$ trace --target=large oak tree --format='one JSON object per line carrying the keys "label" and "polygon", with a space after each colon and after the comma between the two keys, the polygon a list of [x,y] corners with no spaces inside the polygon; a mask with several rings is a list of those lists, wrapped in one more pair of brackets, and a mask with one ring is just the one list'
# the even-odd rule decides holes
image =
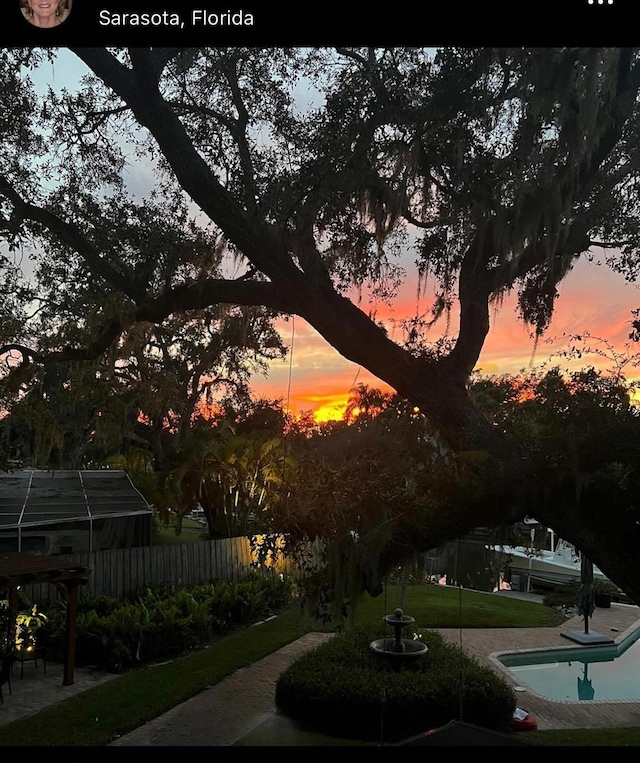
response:
{"label": "large oak tree", "polygon": [[[486,453],[506,514],[516,518],[530,510],[527,467],[472,402],[467,386],[489,330],[490,304],[515,291],[522,317],[540,335],[549,324],[560,280],[596,243],[610,252],[609,263],[634,279],[638,261],[638,93],[640,73],[638,51],[627,49],[290,49],[78,49],[73,52],[89,72],[77,93],[52,94],[39,103],[8,63],[16,54],[4,54],[3,73],[6,104],[1,186],[4,232],[14,242],[27,232],[72,249],[107,292],[118,296],[116,309],[104,312],[91,337],[41,353],[14,335],[4,337],[26,364],[96,359],[136,323],[161,325],[171,316],[226,303],[302,316],[345,357],[368,369],[420,409],[454,453]],[[128,161],[144,162],[160,197],[185,199],[200,212],[216,239],[214,268],[204,252],[195,269],[172,279],[150,278],[142,260],[124,265],[118,250],[118,221],[101,227],[109,201],[99,195],[120,183]],[[384,328],[347,296],[350,288],[370,286],[388,297],[401,273],[393,257],[412,235],[419,275],[436,279],[439,288],[433,318],[455,308],[459,322],[456,339],[448,345],[430,345],[416,322],[409,347],[393,342]],[[640,530],[634,515],[603,523],[581,513],[579,503],[538,507],[537,517],[582,549],[616,582],[640,600],[640,574],[634,569]],[[242,269],[222,269],[220,255]],[[56,191],[46,190],[40,179],[50,179]],[[469,510],[468,528],[480,518]],[[86,217],[91,204],[102,213]]]}

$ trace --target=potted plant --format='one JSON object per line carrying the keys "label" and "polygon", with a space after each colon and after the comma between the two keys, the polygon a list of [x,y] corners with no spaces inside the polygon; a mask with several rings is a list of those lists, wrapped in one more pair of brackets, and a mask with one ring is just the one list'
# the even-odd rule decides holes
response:
{"label": "potted plant", "polygon": [[596,607],[603,608],[610,608],[612,599],[612,594],[616,593],[618,589],[615,585],[608,581],[595,580],[594,583],[594,602]]}
{"label": "potted plant", "polygon": [[37,632],[48,619],[42,612],[38,611],[37,605],[35,605],[29,610],[18,613],[16,620],[16,633],[15,646],[18,651],[27,651],[36,647],[37,639]]}

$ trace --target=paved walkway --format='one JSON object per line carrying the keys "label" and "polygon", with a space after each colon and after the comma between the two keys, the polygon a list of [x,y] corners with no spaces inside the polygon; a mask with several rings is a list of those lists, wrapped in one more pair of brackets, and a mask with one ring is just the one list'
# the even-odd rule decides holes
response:
{"label": "paved walkway", "polygon": [[326,641],[332,634],[310,633],[248,667],[237,671],[222,681],[154,720],[115,741],[112,745],[141,746],[230,746],[258,727],[276,711],[274,696],[276,678],[289,664],[306,651]]}
{"label": "paved walkway", "polygon": [[[232,746],[275,715],[274,688],[278,675],[299,655],[330,638],[330,634],[310,633],[294,643],[234,674],[156,719],[114,741],[111,746]],[[539,648],[571,648],[572,643],[560,635],[564,631],[583,631],[583,619],[578,616],[555,628],[440,629],[443,635],[475,656],[483,663],[502,673],[514,685],[516,680],[495,659],[496,653]],[[540,729],[567,728],[640,726],[640,702],[552,702],[529,691],[518,695],[518,704],[536,717]],[[26,665],[24,679],[20,679],[18,670],[14,671],[14,694],[0,706],[0,725],[32,713],[105,680],[110,680],[114,676],[77,670],[74,686],[62,687],[62,666],[49,664],[46,677],[40,666]],[[596,609],[589,630],[620,640],[640,623],[640,608],[613,603],[610,609]],[[502,592],[494,595],[524,597],[512,592]]]}

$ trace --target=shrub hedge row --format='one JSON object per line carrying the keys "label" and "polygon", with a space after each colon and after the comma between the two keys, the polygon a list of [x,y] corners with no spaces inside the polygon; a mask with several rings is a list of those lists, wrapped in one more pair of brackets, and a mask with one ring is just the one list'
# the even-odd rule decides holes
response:
{"label": "shrub hedge row", "polygon": [[361,740],[395,742],[445,724],[454,719],[502,732],[510,731],[516,704],[513,690],[502,678],[436,632],[427,631],[419,639],[428,646],[428,654],[410,660],[400,666],[396,662],[373,653],[369,645],[377,637],[390,635],[370,631],[354,630],[337,636],[299,659],[280,675],[276,688],[276,702],[280,710],[301,723],[321,733]]}
{"label": "shrub hedge row", "polygon": [[[188,587],[161,586],[148,589],[133,601],[122,601],[103,596],[82,598],[78,609],[76,647],[76,665],[81,666],[95,666],[103,670],[119,672],[145,664],[175,657],[205,646],[218,636],[266,617],[284,608],[290,603],[292,590],[290,582],[279,577],[255,573],[238,582],[219,581]],[[52,605],[46,626],[51,651],[61,658],[65,624],[64,604]]]}

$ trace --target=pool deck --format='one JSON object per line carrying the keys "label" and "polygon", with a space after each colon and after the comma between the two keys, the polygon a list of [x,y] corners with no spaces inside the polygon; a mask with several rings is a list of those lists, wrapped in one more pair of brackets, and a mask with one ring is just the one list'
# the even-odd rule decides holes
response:
{"label": "pool deck", "polygon": [[[441,633],[450,641],[461,646],[480,661],[498,671],[513,686],[520,685],[512,673],[498,662],[497,655],[539,649],[571,649],[579,646],[560,634],[573,631],[584,632],[584,617],[578,616],[568,620],[556,628],[439,629]],[[534,716],[538,723],[538,730],[577,728],[595,728],[640,726],[640,702],[612,700],[601,701],[593,700],[552,701],[527,688],[525,692],[517,692],[517,705]],[[610,608],[596,608],[589,622],[589,631],[610,637],[617,643],[623,640],[625,636],[640,626],[640,607],[613,603]],[[506,595],[506,591],[494,595]]]}
{"label": "pool deck", "polygon": [[[310,633],[286,647],[241,670],[152,721],[112,742],[112,746],[228,746],[235,744],[276,714],[274,696],[277,677],[297,656],[328,639],[330,634]],[[458,645],[501,674],[515,686],[518,681],[495,660],[498,653],[533,649],[570,648],[576,645],[562,636],[562,632],[584,630],[583,617],[575,617],[554,628],[439,629],[445,638]],[[640,702],[614,701],[550,701],[528,690],[517,694],[518,705],[534,716],[540,729],[640,726]],[[46,676],[41,665],[26,664],[23,680],[17,665],[14,671],[13,695],[8,697],[8,688],[4,685],[5,704],[0,706],[0,726],[37,712],[45,707],[115,676],[78,669],[74,686],[61,686],[62,667],[49,663]],[[612,603],[611,609],[596,609],[588,629],[618,641],[640,624],[640,607]],[[512,592],[501,592],[493,595],[527,598]]]}

